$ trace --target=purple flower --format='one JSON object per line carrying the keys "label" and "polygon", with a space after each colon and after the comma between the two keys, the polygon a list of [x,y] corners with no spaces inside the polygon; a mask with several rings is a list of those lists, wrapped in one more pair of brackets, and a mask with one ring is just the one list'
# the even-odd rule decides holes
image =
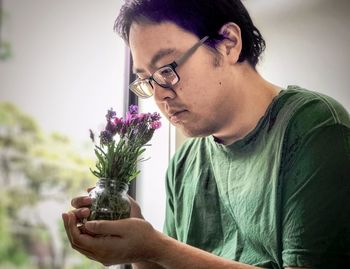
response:
{"label": "purple flower", "polygon": [[137,114],[138,112],[138,106],[136,105],[130,105],[129,108],[129,112],[132,114]]}
{"label": "purple flower", "polygon": [[122,120],[124,119],[116,117],[113,119],[113,123],[116,125],[120,124],[124,121]]}
{"label": "purple flower", "polygon": [[95,142],[95,136],[94,132],[90,129],[89,128],[90,139],[91,139],[94,144]]}
{"label": "purple flower", "polygon": [[[95,135],[91,129],[90,131],[90,137],[95,145],[95,153],[97,158],[96,167],[94,170],[90,169],[93,174],[100,178],[118,179],[126,183],[131,181],[139,171],[137,171],[137,162],[141,160],[140,157],[151,139],[156,129],[159,129],[161,125],[159,113],[138,113],[138,105],[132,105],[126,114],[125,118],[117,117],[115,112],[112,108],[107,111],[106,118],[107,122],[103,131],[99,133],[99,144],[95,143]],[[114,139],[117,134],[118,138]]]}
{"label": "purple flower", "polygon": [[152,114],[151,115],[151,120],[154,121],[159,121],[161,117],[159,113],[155,112]]}
{"label": "purple flower", "polygon": [[106,117],[107,121],[109,121],[116,116],[116,112],[112,109],[114,108],[110,108],[107,112]]}
{"label": "purple flower", "polygon": [[127,129],[126,125],[123,124],[123,126],[122,124],[119,130],[119,134],[122,139],[125,135],[127,131]]}
{"label": "purple flower", "polygon": [[156,122],[152,122],[150,123],[151,129],[159,129],[161,126],[161,122],[159,121],[154,121]]}
{"label": "purple flower", "polygon": [[144,121],[147,117],[147,114],[146,113],[142,113],[138,115],[138,117],[140,121]]}
{"label": "purple flower", "polygon": [[111,121],[108,121],[106,126],[105,129],[107,131],[113,135],[115,135],[117,131],[116,125],[115,124],[113,120],[109,120]]}
{"label": "purple flower", "polygon": [[129,126],[131,125],[131,122],[133,118],[133,113],[132,115],[129,111],[126,116],[124,122],[123,120],[124,125]]}
{"label": "purple flower", "polygon": [[100,142],[101,144],[105,144],[105,145],[111,142],[112,142],[113,139],[111,138],[113,137],[112,133],[107,130],[105,130],[101,132],[100,135]]}
{"label": "purple flower", "polygon": [[[105,130],[101,132],[99,137],[101,145],[107,145],[110,143],[118,141],[114,140],[114,136],[118,133],[120,139],[126,141],[131,141],[139,145],[143,145],[150,140],[155,130],[161,128],[160,115],[158,112],[153,113],[142,113],[138,114],[139,109],[137,105],[131,105],[127,113],[125,118],[120,117],[120,118],[116,116],[116,112],[111,108],[107,111],[106,117],[107,123],[105,127]],[[90,129],[90,138],[95,142],[95,137],[94,133]]]}

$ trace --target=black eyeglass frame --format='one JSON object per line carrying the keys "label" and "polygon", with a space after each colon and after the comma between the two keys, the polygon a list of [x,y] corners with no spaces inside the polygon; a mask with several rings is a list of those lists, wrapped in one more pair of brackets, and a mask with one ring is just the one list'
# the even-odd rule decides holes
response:
{"label": "black eyeglass frame", "polygon": [[[176,68],[182,64],[184,62],[210,37],[206,36],[201,39],[182,55],[171,63],[163,66],[156,70],[150,77],[143,79],[137,79],[134,81],[129,85],[129,89],[137,95],[138,97],[143,98],[148,98],[152,96],[154,94],[148,95],[140,95],[140,92],[132,88],[134,86],[138,85],[136,84],[142,82],[147,83],[152,87],[150,88],[154,89],[152,82],[153,81],[158,85],[163,88],[167,89],[172,87],[176,85],[180,80],[180,77],[176,71]],[[175,83],[171,84],[162,84],[156,81],[153,76],[162,69],[169,67],[174,73],[175,74],[177,79]]]}

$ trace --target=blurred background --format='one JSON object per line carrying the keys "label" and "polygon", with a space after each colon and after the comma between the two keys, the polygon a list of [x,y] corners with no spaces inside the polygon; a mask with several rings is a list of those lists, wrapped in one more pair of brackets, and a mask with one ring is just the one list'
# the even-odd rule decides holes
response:
{"label": "blurred background", "polygon": [[[94,185],[96,180],[88,169],[94,165],[93,146],[89,139],[89,129],[100,130],[104,125],[104,117],[108,108],[113,107],[119,115],[123,114],[130,100],[126,85],[129,80],[130,59],[128,50],[121,39],[113,32],[113,24],[122,4],[122,0],[74,0],[0,0],[0,221],[0,269],[22,268],[31,269],[56,269],[103,268],[97,263],[89,260],[72,250],[66,239],[61,219],[61,213],[70,209],[70,198],[85,193],[86,188]],[[245,0],[246,5],[255,23],[266,39],[267,48],[258,70],[265,78],[282,87],[294,84],[332,96],[350,110],[348,63],[350,59],[350,16],[350,1],[344,0],[271,0],[267,1]],[[141,165],[141,173],[136,183],[136,197],[141,206],[144,215],[158,230],[162,230],[164,215],[164,175],[168,162],[175,150],[186,138],[163,120],[163,126],[152,140],[152,146],[146,153],[151,159]],[[158,111],[152,100],[138,101],[143,111]]]}
{"label": "blurred background", "polygon": [[79,0],[75,1],[31,0],[27,1],[15,0],[1,0],[0,59],[0,249],[0,268],[101,268],[102,266],[85,258],[71,249],[66,238],[60,214],[70,209],[70,201],[73,196],[84,194],[87,187],[95,185],[95,179],[88,169],[94,165],[93,146],[89,138],[89,129],[98,130],[104,126],[107,109],[113,107],[120,116],[124,108],[125,47],[123,42],[113,31],[114,20],[119,11],[121,3],[117,1],[91,1]]}

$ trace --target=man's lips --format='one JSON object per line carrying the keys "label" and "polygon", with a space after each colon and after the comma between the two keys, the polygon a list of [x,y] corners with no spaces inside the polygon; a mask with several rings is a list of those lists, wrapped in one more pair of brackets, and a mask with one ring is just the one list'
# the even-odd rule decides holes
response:
{"label": "man's lips", "polygon": [[169,114],[169,117],[175,116],[180,113],[186,110],[181,110],[179,111],[171,112],[167,113]]}
{"label": "man's lips", "polygon": [[179,110],[181,111],[174,112],[170,112],[169,114],[169,118],[172,122],[176,123],[177,122],[181,119],[181,116],[185,113],[183,112],[187,112],[187,110]]}

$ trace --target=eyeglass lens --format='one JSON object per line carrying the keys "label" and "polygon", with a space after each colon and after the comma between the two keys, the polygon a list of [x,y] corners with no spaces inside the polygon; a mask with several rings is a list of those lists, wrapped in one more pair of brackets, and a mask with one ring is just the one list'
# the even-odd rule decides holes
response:
{"label": "eyeglass lens", "polygon": [[132,88],[135,93],[136,94],[141,97],[148,97],[153,95],[153,89],[149,81],[147,80],[145,81],[138,81],[138,82],[133,84],[132,87]]}
{"label": "eyeglass lens", "polygon": [[175,85],[179,80],[178,76],[172,68],[168,66],[167,66],[158,70],[153,74],[153,78],[158,84],[162,86],[169,87]]}

